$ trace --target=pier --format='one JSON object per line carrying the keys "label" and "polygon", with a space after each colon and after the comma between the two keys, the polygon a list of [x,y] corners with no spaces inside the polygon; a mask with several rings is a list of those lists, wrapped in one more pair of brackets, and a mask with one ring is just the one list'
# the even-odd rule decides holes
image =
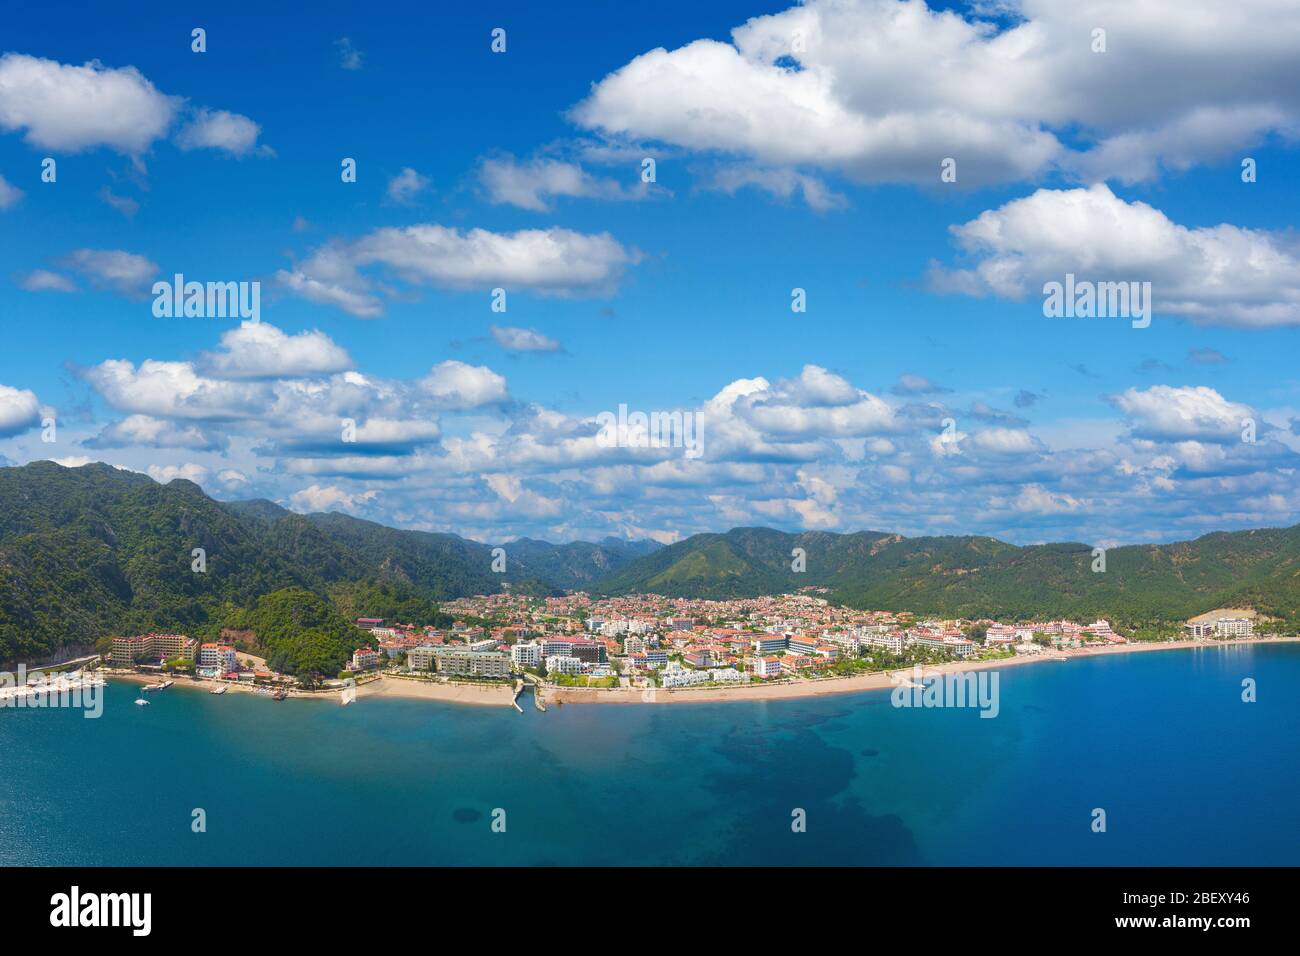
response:
{"label": "pier", "polygon": [[102,677],[77,674],[73,676],[56,675],[40,681],[13,686],[0,686],[0,707],[23,706],[30,706],[43,699],[47,704],[60,698],[65,699],[74,694],[79,697],[83,692],[105,687],[105,682]]}
{"label": "pier", "polygon": [[[539,712],[546,712],[546,707],[541,692],[541,681],[529,674],[524,674],[518,688],[516,690],[516,700],[524,684],[532,685],[534,705]],[[522,714],[522,709],[516,703],[516,706]]]}

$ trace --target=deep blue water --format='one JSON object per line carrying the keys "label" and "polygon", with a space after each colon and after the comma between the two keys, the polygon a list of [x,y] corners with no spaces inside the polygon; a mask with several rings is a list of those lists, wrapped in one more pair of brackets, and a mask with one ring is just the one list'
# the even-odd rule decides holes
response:
{"label": "deep blue water", "polygon": [[[359,700],[352,706],[173,690],[153,695],[151,707],[133,707],[134,687],[111,684],[100,720],[65,710],[0,710],[0,864],[1163,864],[1300,864],[1300,646],[1258,646],[1179,650],[1007,668],[1000,672],[1001,714],[985,720],[975,710],[893,709],[887,691],[801,701],[685,705],[567,706],[541,713],[389,700]],[[1242,703],[1241,680],[1257,681],[1258,702]],[[1093,808],[1107,811],[1107,832],[1091,832]],[[206,810],[207,832],[191,832],[192,809]],[[806,811],[807,832],[791,832],[793,809]],[[493,809],[505,809],[506,833],[492,832]]]}

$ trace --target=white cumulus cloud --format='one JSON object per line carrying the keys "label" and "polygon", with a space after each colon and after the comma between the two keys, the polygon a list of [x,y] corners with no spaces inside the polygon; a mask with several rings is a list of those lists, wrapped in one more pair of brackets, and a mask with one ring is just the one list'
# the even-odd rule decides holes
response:
{"label": "white cumulus cloud", "polygon": [[[246,155],[256,148],[261,129],[257,123],[245,116],[223,110],[200,109],[177,133],[176,143],[182,150],[205,149],[216,149],[238,156]],[[263,146],[260,151],[269,155],[270,149]]]}
{"label": "white cumulus cloud", "polygon": [[361,270],[379,265],[407,283],[460,290],[497,287],[560,295],[611,292],[626,267],[639,261],[640,254],[623,246],[608,233],[586,234],[560,228],[522,230],[512,233],[498,233],[476,228],[467,231],[427,224],[398,228],[382,228],[352,242],[334,242],[322,247],[293,270],[281,270],[276,276],[286,289],[311,301],[333,305],[361,318],[381,315],[384,306],[376,282]]}
{"label": "white cumulus cloud", "polygon": [[1254,417],[1250,407],[1227,399],[1209,386],[1183,387],[1157,385],[1143,390],[1132,388],[1112,397],[1112,402],[1130,418],[1135,436],[1160,441],[1203,440],[1221,442],[1241,441],[1244,420]]}
{"label": "white cumulus cloud", "polygon": [[267,323],[237,325],[221,335],[221,350],[203,354],[198,364],[202,372],[215,378],[240,379],[307,377],[343,371],[353,366],[349,354],[318,329],[290,335]]}
{"label": "white cumulus cloud", "polygon": [[931,284],[940,291],[1017,298],[1041,294],[1045,282],[1064,282],[1067,273],[1091,282],[1150,282],[1155,314],[1177,314],[1197,322],[1259,327],[1300,324],[1300,251],[1293,240],[1283,235],[1225,224],[1193,228],[1173,222],[1159,210],[1141,202],[1126,202],[1101,183],[1086,189],[1039,190],[951,229],[961,248],[977,262],[966,269],[933,268]]}
{"label": "white cumulus cloud", "polygon": [[8,437],[27,430],[39,424],[41,419],[40,405],[35,393],[29,390],[14,388],[0,383],[0,437]]}
{"label": "white cumulus cloud", "polygon": [[[956,158],[958,185],[1030,180],[1055,169],[1088,181],[1114,177],[1128,182],[1223,157],[1273,131],[1292,137],[1300,127],[1300,9],[1286,0],[1242,0],[1228,8],[1217,0],[1038,0],[972,5],[972,14],[931,8],[922,0],[812,0],[774,15],[754,17],[732,30],[730,42],[701,38],[673,50],[650,49],[602,79],[570,113],[577,124],[615,138],[658,141],[697,151],[737,155],[764,166],[828,168],[864,182],[938,183],[941,159]],[[1107,31],[1106,52],[1094,53],[1092,31],[1099,26]],[[996,23],[986,12],[1005,15]]]}
{"label": "white cumulus cloud", "polygon": [[421,387],[442,407],[452,409],[469,409],[504,401],[507,397],[506,379],[485,366],[472,366],[456,360],[447,360],[434,366],[421,382]]}
{"label": "white cumulus cloud", "polygon": [[103,146],[136,156],[165,134],[180,105],[180,99],[162,94],[135,67],[109,68],[94,60],[82,66],[65,65],[53,60],[12,53],[0,57],[0,129],[25,131],[25,140],[36,147],[72,152]]}

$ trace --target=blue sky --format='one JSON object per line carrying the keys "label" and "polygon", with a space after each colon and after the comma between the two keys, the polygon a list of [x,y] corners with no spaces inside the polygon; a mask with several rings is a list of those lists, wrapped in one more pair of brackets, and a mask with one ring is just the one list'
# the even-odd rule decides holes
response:
{"label": "blue sky", "polygon": [[[1119,3],[942,5],[866,0],[839,3],[595,5],[336,5],[305,17],[283,4],[223,4],[197,13],[154,4],[132,12],[89,5],[9,12],[0,51],[0,307],[10,346],[0,358],[0,453],[7,463],[104,461],[166,479],[189,476],[218,498],[266,496],[300,510],[329,510],[480,538],[677,537],[749,523],[804,529],[993,534],[1017,542],[1065,539],[1102,543],[1181,539],[1217,529],[1296,523],[1299,398],[1293,358],[1300,315],[1300,254],[1292,231],[1300,105],[1300,17],[1285,4],[1255,0],[1241,17],[1208,4]],[[1041,285],[1068,272],[1097,281],[1151,281],[1155,303],[1148,329],[1121,318],[1045,318]],[[189,280],[261,283],[260,328],[217,317],[155,318],[150,286],[181,271]],[[675,447],[604,447],[595,417],[619,407],[699,415],[701,455]],[[357,182],[340,181],[342,158],[357,160]],[[207,30],[207,52],[191,52],[192,28]],[[956,158],[957,182],[941,182],[940,162]],[[359,441],[341,440],[341,419],[357,422]],[[507,311],[492,312],[492,288],[506,289]],[[806,290],[807,311],[791,312],[792,289]],[[1242,182],[1242,158],[1256,161],[1257,182]],[[44,158],[57,161],[57,181],[41,182]],[[656,182],[642,183],[643,158],[655,159]],[[41,420],[54,418],[56,441],[42,441]],[[506,52],[491,52],[496,27],[506,30]]]}

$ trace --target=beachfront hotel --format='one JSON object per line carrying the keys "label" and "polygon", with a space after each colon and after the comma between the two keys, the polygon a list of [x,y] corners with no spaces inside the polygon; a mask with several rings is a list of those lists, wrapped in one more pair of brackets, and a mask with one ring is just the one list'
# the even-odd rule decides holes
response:
{"label": "beachfront hotel", "polygon": [[368,647],[361,647],[354,650],[351,662],[351,669],[355,672],[370,669],[379,665],[379,654],[375,649]]}
{"label": "beachfront hotel", "polygon": [[1211,637],[1225,638],[1246,637],[1252,637],[1254,622],[1250,618],[1242,617],[1231,618],[1222,617],[1212,620],[1196,620],[1190,621],[1184,626],[1184,630],[1188,637],[1199,639]]}
{"label": "beachfront hotel", "polygon": [[950,652],[961,658],[965,658],[974,652],[976,645],[968,639],[951,636],[944,637],[928,634],[913,634],[908,641],[910,645],[941,651]]}
{"label": "beachfront hotel", "polygon": [[235,647],[214,643],[206,643],[200,646],[197,664],[200,668],[216,668],[225,674],[238,669]]}
{"label": "beachfront hotel", "polygon": [[149,634],[125,637],[113,637],[110,661],[115,666],[131,666],[137,663],[157,663],[177,658],[194,659],[197,642],[183,635],[169,634]]}
{"label": "beachfront hotel", "polygon": [[581,675],[584,670],[584,662],[578,658],[572,656],[556,655],[550,655],[545,660],[547,674]]}
{"label": "beachfront hotel", "polygon": [[789,638],[783,635],[754,638],[752,644],[754,653],[760,656],[784,652],[788,646]]}

